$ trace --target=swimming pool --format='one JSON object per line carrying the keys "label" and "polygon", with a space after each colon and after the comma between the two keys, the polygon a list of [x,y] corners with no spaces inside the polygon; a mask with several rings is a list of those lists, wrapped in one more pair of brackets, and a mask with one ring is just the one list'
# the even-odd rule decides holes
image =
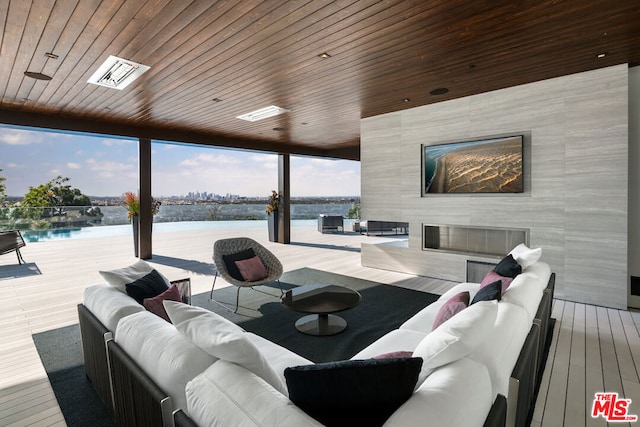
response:
{"label": "swimming pool", "polygon": [[[106,237],[129,235],[132,233],[132,227],[129,223],[124,225],[116,225],[72,228],[66,229],[30,230],[22,231],[23,239],[28,242],[36,242],[67,239],[76,239]],[[221,228],[250,227],[267,227],[267,221],[263,220],[240,220],[236,221],[194,221],[172,222],[162,222],[153,224],[153,232],[157,233]],[[292,227],[301,226],[317,226],[317,220],[291,220]],[[345,228],[346,230],[351,220],[345,220]]]}

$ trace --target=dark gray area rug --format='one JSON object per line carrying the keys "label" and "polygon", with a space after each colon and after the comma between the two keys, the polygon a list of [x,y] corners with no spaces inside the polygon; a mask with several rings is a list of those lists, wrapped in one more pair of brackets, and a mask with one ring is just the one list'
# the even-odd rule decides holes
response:
{"label": "dark gray area rug", "polygon": [[79,324],[32,335],[33,339],[56,397],[68,426],[87,426],[98,427],[115,426],[114,421],[100,398],[87,378],[84,369]]}
{"label": "dark gray area rug", "polygon": [[[284,290],[297,286],[309,284],[332,284],[344,286],[358,291],[362,296],[362,302],[353,308],[337,314],[347,321],[347,329],[336,335],[319,337],[302,334],[295,327],[295,321],[306,314],[289,310],[280,303],[280,290],[277,284],[240,290],[240,307],[237,314],[231,313],[226,309],[211,301],[208,293],[198,295],[193,298],[193,304],[221,314],[238,324],[246,330],[252,332],[293,351],[302,356],[317,363],[351,358],[355,354],[375,340],[396,328],[406,320],[437,299],[437,295],[383,284],[308,268],[303,268],[284,274],[280,281]],[[214,300],[234,308],[237,288],[229,287],[215,292]]]}
{"label": "dark gray area rug", "polygon": [[[337,335],[321,337],[310,336],[297,332],[294,322],[305,314],[291,311],[280,304],[280,289],[277,284],[240,290],[240,307],[236,315],[223,304],[234,308],[237,288],[232,286],[214,291],[214,303],[210,299],[210,292],[195,295],[191,304],[206,308],[219,314],[238,324],[248,331],[258,334],[315,362],[347,359],[383,335],[397,327],[420,310],[437,299],[437,295],[391,286],[308,268],[302,268],[284,274],[280,281],[283,289],[308,284],[333,284],[345,286],[360,292],[363,298],[361,305],[338,314],[348,322],[348,328]],[[33,335],[33,339],[68,426],[113,426],[113,421],[85,375],[84,370],[79,328],[78,324]]]}

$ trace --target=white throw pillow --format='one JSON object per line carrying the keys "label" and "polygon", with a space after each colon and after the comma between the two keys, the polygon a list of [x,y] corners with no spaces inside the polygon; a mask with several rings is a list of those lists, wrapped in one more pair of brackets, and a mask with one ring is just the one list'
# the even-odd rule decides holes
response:
{"label": "white throw pillow", "polygon": [[531,266],[537,262],[541,258],[542,248],[531,249],[522,243],[517,245],[513,250],[509,252],[522,268],[523,270]]}
{"label": "white throw pillow", "polygon": [[[140,260],[127,267],[108,271],[99,271],[99,273],[108,283],[124,293],[126,293],[126,285],[135,281],[149,274],[154,268],[149,264],[143,260]],[[158,272],[167,284],[167,288],[172,285],[168,279]]]}
{"label": "white throw pillow", "polygon": [[274,371],[255,345],[246,337],[243,329],[221,316],[205,309],[173,301],[164,301],[164,306],[171,321],[179,331],[195,345],[209,354],[226,361],[238,364],[257,375],[283,394],[288,397],[287,387],[280,377]]}
{"label": "white throw pillow", "polygon": [[419,387],[429,374],[434,370],[439,367],[465,357],[483,342],[490,333],[497,317],[498,307],[498,301],[480,301],[470,306],[451,318],[427,335],[414,350],[413,357],[422,357],[423,365],[415,388]]}

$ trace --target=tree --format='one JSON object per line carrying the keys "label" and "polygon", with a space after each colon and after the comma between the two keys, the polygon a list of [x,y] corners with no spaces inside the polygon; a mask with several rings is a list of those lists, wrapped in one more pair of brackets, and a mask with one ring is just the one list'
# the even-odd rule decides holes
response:
{"label": "tree", "polygon": [[349,210],[347,214],[347,218],[352,219],[359,219],[361,218],[360,205],[360,200],[359,198],[354,201],[352,206]]}
{"label": "tree", "polygon": [[83,194],[79,189],[64,184],[70,180],[66,177],[58,176],[50,181],[37,187],[30,187],[21,204],[27,207],[47,207],[70,206],[91,206],[91,201],[89,197]]}
{"label": "tree", "polygon": [[[6,178],[0,175],[0,203],[2,203],[5,199],[7,195],[6,194],[6,187],[3,183],[6,179]],[[2,170],[4,169],[0,169],[0,172],[4,171]]]}

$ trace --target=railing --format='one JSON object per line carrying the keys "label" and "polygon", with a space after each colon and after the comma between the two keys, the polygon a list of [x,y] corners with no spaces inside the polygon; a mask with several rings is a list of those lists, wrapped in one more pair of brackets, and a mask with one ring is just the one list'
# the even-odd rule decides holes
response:
{"label": "railing", "polygon": [[12,206],[10,207],[0,207],[0,230],[7,230],[11,229],[24,230],[43,230],[53,228],[68,228],[98,225],[102,222],[103,215],[99,207],[87,206],[45,207],[38,208],[28,207]]}
{"label": "railing", "polygon": [[[121,206],[73,206],[38,208],[12,206],[10,207],[0,207],[0,230],[38,230],[61,229],[128,224],[127,210]],[[162,205],[158,213],[154,218],[154,222],[219,221],[252,220],[267,220],[265,205],[246,203],[212,203],[210,204],[192,204]],[[300,204],[292,203],[291,208],[291,219],[317,219],[319,214],[337,215],[346,216],[352,205],[348,203],[336,203]]]}

